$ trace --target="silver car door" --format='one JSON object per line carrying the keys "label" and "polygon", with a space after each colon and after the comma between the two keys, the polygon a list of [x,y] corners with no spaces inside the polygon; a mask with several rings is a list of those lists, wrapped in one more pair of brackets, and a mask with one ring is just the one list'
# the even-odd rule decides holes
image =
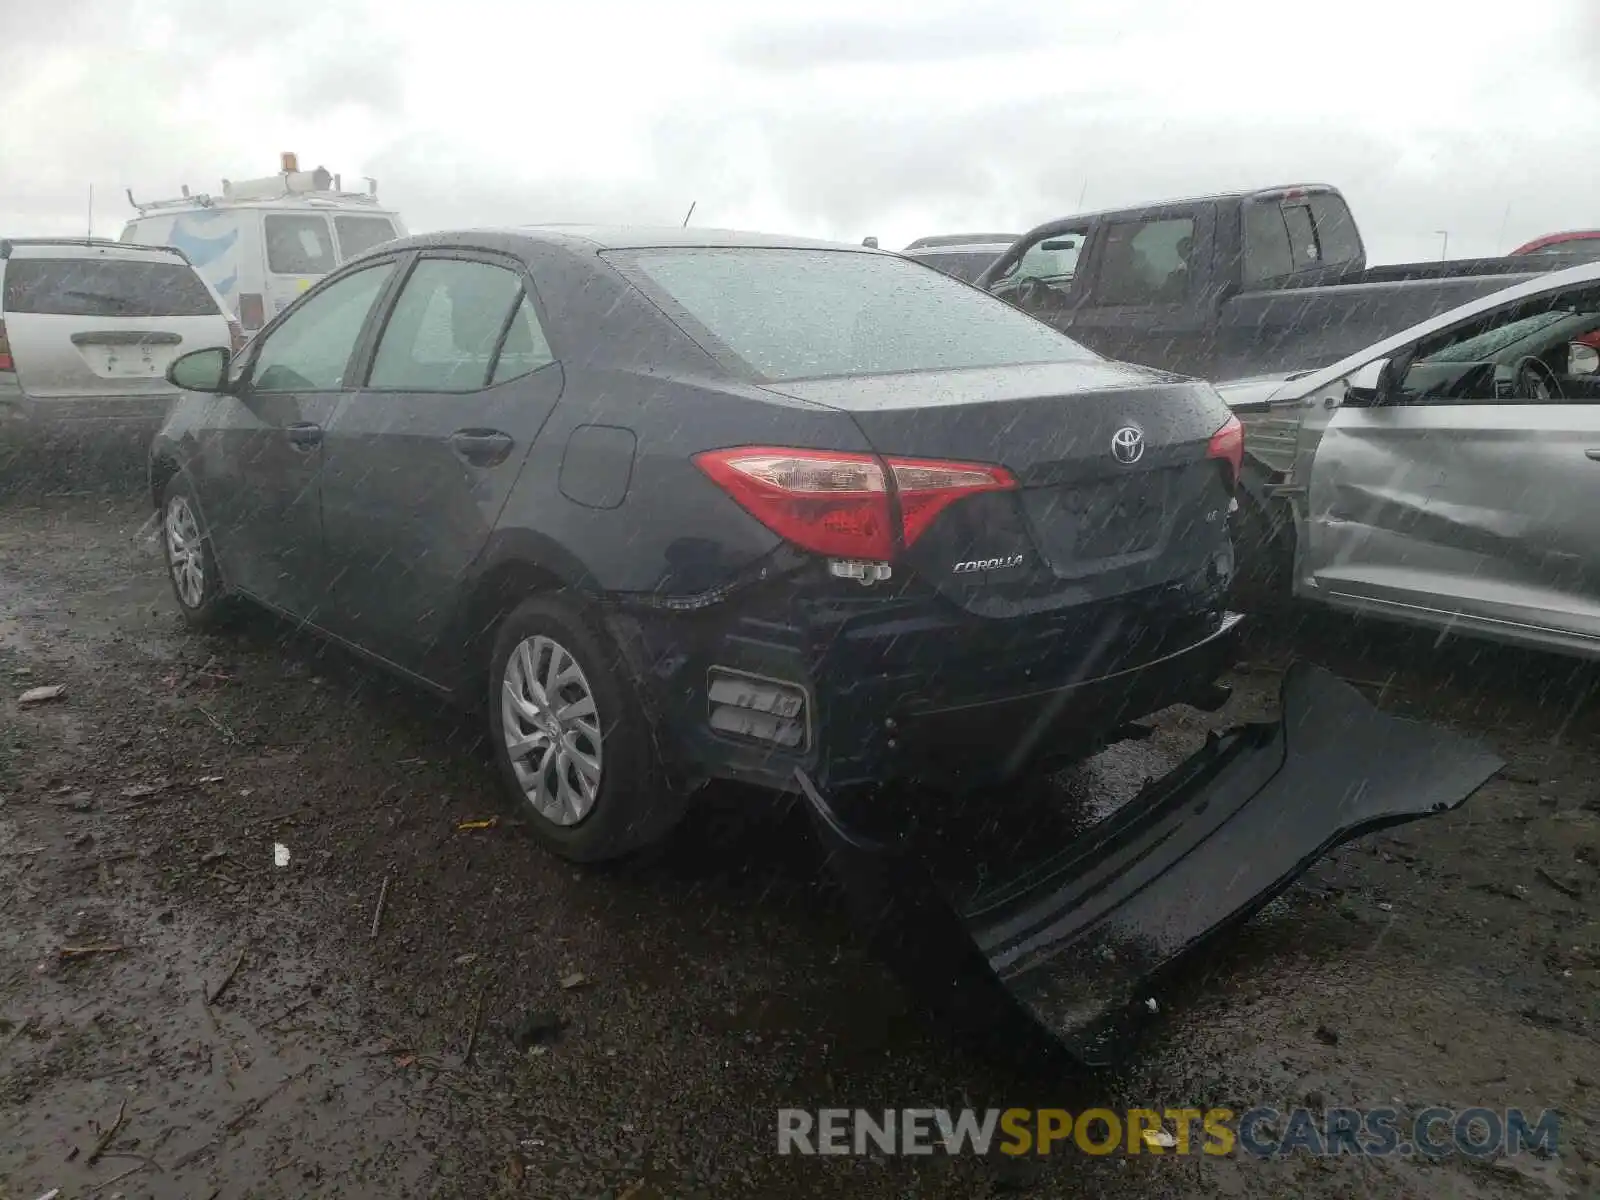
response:
{"label": "silver car door", "polygon": [[[1541,320],[1522,305],[1486,322],[1479,317],[1460,339],[1426,347],[1428,355],[1404,366],[1405,378],[1380,406],[1340,405],[1320,438],[1310,467],[1301,590],[1339,604],[1482,634],[1570,649],[1600,648],[1600,570],[1590,517],[1600,475],[1600,406],[1518,386],[1511,376],[1530,351],[1565,354],[1561,346],[1544,347],[1536,335]],[[1551,325],[1551,339],[1564,341],[1559,325]]]}

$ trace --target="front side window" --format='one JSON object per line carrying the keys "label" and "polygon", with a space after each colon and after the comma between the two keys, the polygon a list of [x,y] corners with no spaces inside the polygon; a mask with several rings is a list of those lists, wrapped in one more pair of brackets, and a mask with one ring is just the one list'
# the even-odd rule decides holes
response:
{"label": "front side window", "polygon": [[338,263],[327,219],[320,215],[269,215],[264,217],[264,233],[269,271],[275,274],[317,275],[331,273]]}
{"label": "front side window", "polygon": [[1600,292],[1592,289],[1583,292],[1549,295],[1526,300],[1423,340],[1409,358],[1396,400],[1408,404],[1591,401],[1597,398],[1596,377],[1572,361],[1571,345],[1592,339],[1600,329]]}
{"label": "front side window", "polygon": [[1062,334],[996,298],[898,256],[818,249],[696,247],[612,252],[605,254],[710,351],[730,354],[758,376],[773,381],[1053,362],[1092,361],[1099,357]]}
{"label": "front side window", "polygon": [[394,268],[394,262],[385,262],[353,273],[304,298],[263,341],[252,371],[252,390],[260,392],[336,391],[343,387],[350,359],[373,305]]}
{"label": "front side window", "polygon": [[422,259],[406,281],[381,338],[369,380],[371,388],[412,391],[469,392],[486,387],[494,371],[495,359],[523,295],[522,278],[514,271],[487,263],[466,260]]}
{"label": "front side window", "polygon": [[1182,302],[1188,291],[1188,261],[1193,248],[1194,220],[1190,216],[1142,221],[1111,222],[1106,228],[1105,243],[1094,296],[1098,305],[1140,305]]}

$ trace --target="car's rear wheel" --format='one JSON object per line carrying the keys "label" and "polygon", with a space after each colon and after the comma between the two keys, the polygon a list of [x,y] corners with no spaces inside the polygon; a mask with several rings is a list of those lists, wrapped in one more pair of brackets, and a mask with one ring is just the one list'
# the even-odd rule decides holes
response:
{"label": "car's rear wheel", "polygon": [[196,628],[211,628],[221,623],[232,611],[231,599],[223,585],[209,537],[202,524],[198,504],[186,479],[177,474],[163,490],[161,500],[161,541],[169,579],[185,622]]}
{"label": "car's rear wheel", "polygon": [[577,606],[555,597],[535,597],[521,603],[500,625],[491,658],[487,710],[494,749],[507,789],[539,841],[556,854],[576,862],[597,862],[621,857],[663,838],[681,815],[683,802],[668,786],[646,717],[614,647]]}

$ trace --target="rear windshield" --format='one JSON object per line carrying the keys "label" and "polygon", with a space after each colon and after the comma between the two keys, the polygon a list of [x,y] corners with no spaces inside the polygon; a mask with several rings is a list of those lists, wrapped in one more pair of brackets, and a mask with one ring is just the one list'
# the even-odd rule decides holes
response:
{"label": "rear windshield", "polygon": [[614,252],[606,256],[630,273],[670,314],[682,319],[709,350],[729,353],[758,375],[772,381],[1034,363],[1096,360],[1098,356],[1048,326],[993,297],[899,257],[848,251],[750,248],[684,248]]}
{"label": "rear windshield", "polygon": [[335,216],[334,221],[342,262],[395,238],[395,231],[389,218],[372,216]]}
{"label": "rear windshield", "polygon": [[104,259],[13,258],[4,265],[4,295],[0,299],[0,312],[96,317],[171,317],[216,315],[221,309],[191,267],[180,262],[123,261]]}

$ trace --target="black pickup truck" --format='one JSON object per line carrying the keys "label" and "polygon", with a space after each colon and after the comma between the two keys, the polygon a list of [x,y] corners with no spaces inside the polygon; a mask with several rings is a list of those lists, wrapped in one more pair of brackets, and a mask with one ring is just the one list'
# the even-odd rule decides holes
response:
{"label": "black pickup truck", "polygon": [[1430,316],[1517,282],[1519,277],[1569,266],[1566,255],[1535,255],[1368,267],[1362,239],[1342,194],[1330,185],[1305,184],[1169,202],[1062,218],[1027,232],[981,274],[976,283],[1056,326],[1103,355],[1218,381],[1324,366]]}

